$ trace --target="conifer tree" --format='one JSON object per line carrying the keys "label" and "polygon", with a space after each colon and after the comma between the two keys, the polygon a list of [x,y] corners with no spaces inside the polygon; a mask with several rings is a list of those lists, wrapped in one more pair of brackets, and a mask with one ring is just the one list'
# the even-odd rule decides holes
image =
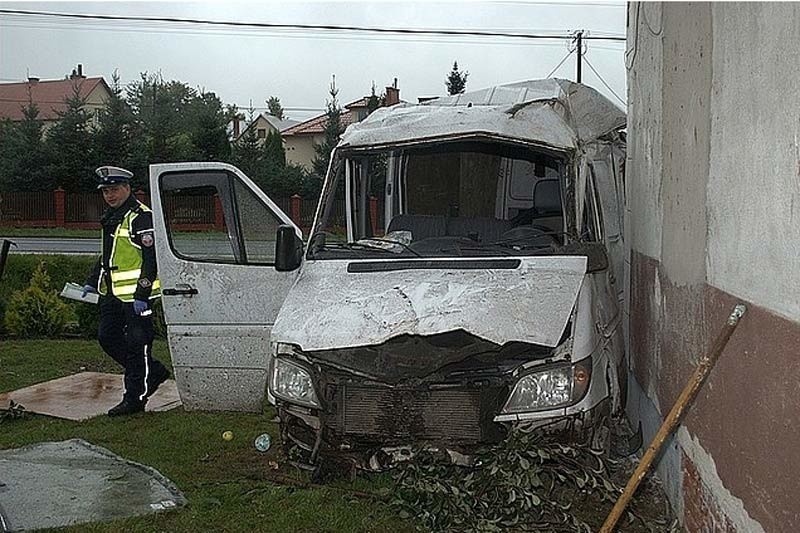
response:
{"label": "conifer tree", "polygon": [[56,186],[61,187],[68,191],[76,191],[93,187],[94,182],[93,171],[96,166],[91,149],[92,139],[90,128],[90,116],[85,107],[86,102],[85,97],[81,95],[81,88],[83,81],[76,79],[73,84],[72,94],[65,98],[65,110],[58,112],[59,120],[47,133],[46,143],[49,149],[54,155],[50,168]]}
{"label": "conifer tree", "polygon": [[315,157],[312,162],[313,174],[321,179],[325,176],[330,161],[331,153],[339,141],[344,129],[342,125],[341,115],[342,111],[337,99],[338,93],[335,83],[335,75],[329,90],[330,98],[326,103],[326,121],[324,131],[324,138],[322,143],[315,145]]}
{"label": "conifer tree", "polygon": [[452,69],[449,73],[445,82],[449,96],[450,95],[464,94],[467,81],[469,74],[468,72],[459,71],[457,61],[454,61]]}
{"label": "conifer tree", "polygon": [[281,120],[285,120],[285,113],[279,98],[275,96],[270,96],[266,102],[268,107],[268,113],[273,116]]}

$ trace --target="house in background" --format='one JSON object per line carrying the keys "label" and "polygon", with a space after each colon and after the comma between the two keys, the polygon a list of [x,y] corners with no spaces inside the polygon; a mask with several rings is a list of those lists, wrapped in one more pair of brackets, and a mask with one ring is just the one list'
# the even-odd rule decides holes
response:
{"label": "house in background", "polygon": [[[316,154],[314,147],[324,141],[325,129],[327,122],[327,113],[312,118],[281,131],[286,151],[286,163],[303,166],[307,170],[311,170],[313,161]],[[341,117],[342,128],[345,128],[351,124],[363,120],[369,113],[369,95],[343,106]],[[396,78],[393,86],[386,87],[385,92],[384,107],[392,106],[400,102]]]}
{"label": "house in background", "polygon": [[38,119],[42,121],[45,132],[59,120],[59,114],[66,110],[66,100],[72,97],[77,89],[80,98],[85,101],[84,107],[88,112],[95,125],[99,114],[112,94],[110,88],[102,77],[87,77],[83,75],[83,68],[80,63],[68,78],[57,80],[41,80],[35,77],[29,77],[27,81],[0,84],[0,120],[7,119],[16,122],[24,120],[23,108],[32,103],[38,107],[39,112]]}
{"label": "house in background", "polygon": [[295,120],[287,119],[281,120],[274,116],[267,113],[261,113],[242,129],[241,127],[244,121],[240,120],[235,120],[231,123],[232,129],[231,131],[234,142],[238,142],[249,130],[254,130],[259,143],[263,144],[270,132],[280,133],[282,131],[300,123]]}

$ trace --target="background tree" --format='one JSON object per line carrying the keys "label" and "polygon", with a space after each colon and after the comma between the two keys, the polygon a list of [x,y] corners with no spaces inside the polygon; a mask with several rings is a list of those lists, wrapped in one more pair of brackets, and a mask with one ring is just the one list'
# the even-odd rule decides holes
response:
{"label": "background tree", "polygon": [[463,94],[465,92],[467,80],[470,73],[459,71],[457,61],[454,61],[452,69],[449,73],[445,82],[447,89],[449,95]]}
{"label": "background tree", "polygon": [[131,159],[131,170],[135,173],[134,187],[147,188],[148,164],[197,160],[231,162],[231,149],[226,128],[232,113],[213,92],[198,91],[179,81],[165,82],[159,74],[149,74],[141,73],[140,79],[128,85],[126,89],[126,101],[132,110],[135,121],[135,131]]}
{"label": "background tree", "polygon": [[376,87],[374,81],[372,84],[370,96],[367,99],[367,104],[368,114],[370,114],[379,108],[385,105],[385,94],[378,96],[376,93]]}
{"label": "background tree", "polygon": [[188,125],[196,159],[206,161],[226,161],[230,159],[230,147],[227,130],[227,117],[221,100],[212,92],[202,92],[191,99],[187,106],[187,117],[190,123]]}
{"label": "background tree", "polygon": [[49,169],[51,159],[48,148],[43,141],[43,126],[39,118],[39,108],[31,102],[29,94],[29,102],[22,108],[23,120],[17,123],[13,123],[9,120],[3,120],[0,124],[0,191],[36,191],[53,190],[54,184]]}
{"label": "background tree", "polygon": [[[257,182],[263,173],[263,151],[259,144],[255,128],[248,127],[242,134],[233,146],[232,155],[232,163],[252,179]],[[254,110],[251,108],[248,113],[248,125],[252,125],[254,118]]]}
{"label": "background tree", "polygon": [[93,187],[95,182],[93,172],[97,165],[92,156],[90,148],[92,144],[92,135],[90,129],[90,116],[85,108],[86,100],[81,95],[81,89],[82,81],[74,80],[72,94],[65,99],[66,110],[58,112],[58,122],[49,130],[45,141],[50,152],[56,156],[51,160],[50,171],[56,186],[61,187],[68,191],[76,191]]}
{"label": "background tree", "polygon": [[323,142],[314,146],[315,152],[315,156],[312,162],[313,173],[319,180],[323,179],[327,171],[330,160],[331,153],[339,141],[344,129],[342,125],[341,115],[342,110],[337,101],[338,91],[335,85],[335,78],[334,76],[329,90],[330,98],[326,103],[326,121],[324,131],[324,137]]}
{"label": "background tree", "polygon": [[105,103],[104,108],[99,112],[97,125],[93,132],[93,144],[94,160],[101,165],[113,165],[127,168],[131,165],[132,139],[134,127],[134,118],[131,110],[123,98],[123,93],[118,72],[112,73],[111,96]]}
{"label": "background tree", "polygon": [[[225,112],[224,112],[226,124],[240,123],[245,120],[246,116],[241,112],[236,104],[225,104]],[[236,141],[235,136],[236,131],[234,126],[230,131],[229,141]]]}
{"label": "background tree", "polygon": [[280,133],[276,131],[270,131],[264,142],[264,158],[267,163],[277,171],[283,170],[286,166],[286,156],[282,138]]}
{"label": "background tree", "polygon": [[270,96],[266,102],[268,107],[268,113],[273,116],[274,116],[280,120],[284,120],[286,117],[282,106],[279,98],[275,96]]}

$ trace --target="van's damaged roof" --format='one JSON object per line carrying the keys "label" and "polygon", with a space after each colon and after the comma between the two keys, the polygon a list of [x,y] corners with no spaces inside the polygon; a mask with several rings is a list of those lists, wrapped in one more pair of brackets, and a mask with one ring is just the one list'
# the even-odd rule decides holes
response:
{"label": "van's damaged roof", "polygon": [[363,121],[350,125],[342,137],[339,147],[354,148],[366,148],[428,140],[482,136],[541,144],[557,149],[570,150],[625,127],[626,119],[624,112],[593,88],[559,79],[544,79],[519,82],[448,97],[438,98],[422,105],[399,104],[391,107],[378,109]]}

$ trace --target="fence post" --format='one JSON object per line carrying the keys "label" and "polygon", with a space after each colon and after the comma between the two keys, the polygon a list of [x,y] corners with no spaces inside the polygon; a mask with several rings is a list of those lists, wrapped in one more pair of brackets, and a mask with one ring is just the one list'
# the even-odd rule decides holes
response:
{"label": "fence post", "polygon": [[55,214],[56,218],[55,223],[56,227],[60,227],[61,228],[65,227],[65,197],[66,193],[65,190],[60,187],[53,191],[53,195],[55,210]]}
{"label": "fence post", "polygon": [[218,194],[214,194],[214,230],[218,231],[222,231],[224,226],[223,210],[222,208],[221,201]]}
{"label": "fence post", "polygon": [[290,217],[297,226],[301,226],[301,199],[302,201],[301,195],[295,194],[290,197]]}
{"label": "fence post", "polygon": [[373,196],[369,196],[369,213],[371,226],[373,235],[376,235],[378,230],[378,207],[377,198]]}
{"label": "fence post", "polygon": [[138,189],[134,194],[137,200],[142,203],[146,205],[148,205],[148,201],[147,194],[146,192],[140,189]]}

